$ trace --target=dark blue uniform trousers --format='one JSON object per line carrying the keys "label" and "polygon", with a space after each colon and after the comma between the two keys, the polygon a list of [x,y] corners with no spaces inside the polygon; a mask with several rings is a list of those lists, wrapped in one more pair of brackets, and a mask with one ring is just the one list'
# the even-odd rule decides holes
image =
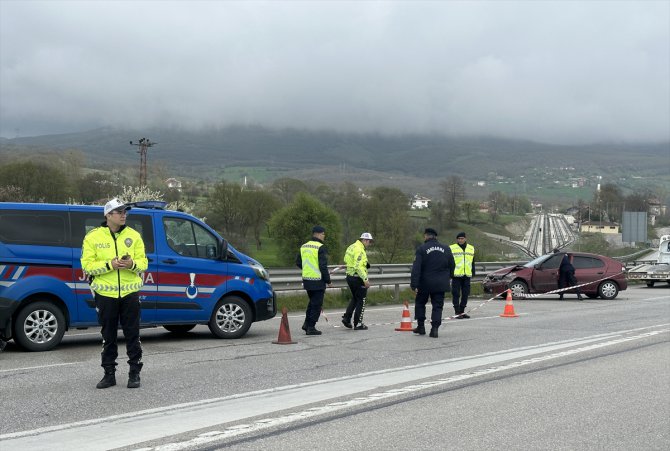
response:
{"label": "dark blue uniform trousers", "polygon": [[108,372],[113,372],[117,364],[116,360],[118,355],[117,340],[117,333],[120,322],[126,342],[126,348],[130,370],[139,373],[142,368],[142,349],[140,339],[140,313],[141,309],[138,293],[132,293],[122,298],[111,298],[95,293],[95,302],[98,315],[98,321],[101,326],[101,333],[103,340],[101,358],[102,362],[101,366]]}
{"label": "dark blue uniform trousers", "polygon": [[467,305],[468,297],[470,293],[471,281],[470,277],[462,276],[464,277],[456,277],[452,278],[452,301],[456,315],[457,314],[465,313],[464,312]]}
{"label": "dark blue uniform trousers", "polygon": [[430,297],[432,307],[431,320],[432,326],[440,326],[442,321],[442,314],[445,294],[444,291],[431,293],[419,291],[416,295],[415,300],[415,318],[419,324],[424,324],[426,317],[426,305]]}
{"label": "dark blue uniform trousers", "polygon": [[314,327],[318,321],[322,308],[324,298],[325,294],[325,289],[320,290],[306,290],[309,298],[309,302],[306,311],[306,323],[307,327]]}

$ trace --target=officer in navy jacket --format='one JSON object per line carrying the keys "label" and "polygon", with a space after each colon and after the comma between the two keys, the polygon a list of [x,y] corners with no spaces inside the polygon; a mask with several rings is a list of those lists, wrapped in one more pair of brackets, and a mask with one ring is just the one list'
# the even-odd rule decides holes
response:
{"label": "officer in navy jacket", "polygon": [[425,335],[424,323],[426,318],[425,312],[428,299],[430,299],[432,307],[430,337],[438,338],[438,329],[441,324],[445,292],[450,290],[450,276],[453,272],[455,267],[454,258],[449,246],[441,244],[437,239],[437,232],[432,228],[426,228],[424,232],[424,243],[416,249],[415,259],[412,266],[410,287],[415,293],[415,317],[418,326],[413,330],[415,334]]}

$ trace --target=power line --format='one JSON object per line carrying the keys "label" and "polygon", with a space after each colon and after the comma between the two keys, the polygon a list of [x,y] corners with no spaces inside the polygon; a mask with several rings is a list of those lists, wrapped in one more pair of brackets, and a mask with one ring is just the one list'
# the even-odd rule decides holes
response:
{"label": "power line", "polygon": [[140,187],[146,186],[147,182],[147,154],[148,148],[153,146],[158,143],[152,142],[147,138],[141,138],[138,143],[133,143],[133,141],[130,141],[130,145],[139,146],[138,152],[140,155],[140,166],[139,183]]}

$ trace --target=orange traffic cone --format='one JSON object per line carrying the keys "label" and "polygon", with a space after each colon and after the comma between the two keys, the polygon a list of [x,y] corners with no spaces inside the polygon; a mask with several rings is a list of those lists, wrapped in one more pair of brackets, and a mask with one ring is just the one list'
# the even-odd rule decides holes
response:
{"label": "orange traffic cone", "polygon": [[413,330],[411,317],[410,312],[407,301],[405,301],[401,319],[400,327],[394,329],[397,331],[405,331],[412,332]]}
{"label": "orange traffic cone", "polygon": [[287,308],[283,306],[282,311],[282,317],[280,325],[280,328],[277,340],[272,342],[274,344],[295,344],[296,342],[292,340],[289,327],[289,324],[287,316]]}
{"label": "orange traffic cone", "polygon": [[507,289],[506,303],[503,314],[500,315],[500,317],[517,317],[519,316],[515,313],[514,308],[512,301],[512,294],[511,289]]}

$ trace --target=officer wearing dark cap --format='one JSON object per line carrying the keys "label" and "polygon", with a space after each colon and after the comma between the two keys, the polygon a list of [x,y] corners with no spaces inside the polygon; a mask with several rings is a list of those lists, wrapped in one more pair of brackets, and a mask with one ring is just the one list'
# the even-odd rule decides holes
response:
{"label": "officer wearing dark cap", "polygon": [[302,328],[308,335],[320,335],[323,333],[314,327],[318,321],[322,307],[325,294],[326,286],[330,287],[332,286],[329,272],[327,266],[327,249],[324,244],[325,234],[325,229],[321,226],[317,225],[312,228],[312,239],[301,246],[300,251],[296,259],[297,266],[302,269],[303,286],[306,291],[309,298],[309,302],[306,311],[306,318]]}
{"label": "officer wearing dark cap", "polygon": [[431,320],[431,329],[429,337],[438,338],[438,329],[441,324],[445,293],[450,289],[450,276],[453,272],[455,264],[450,248],[438,242],[436,229],[426,228],[424,232],[424,244],[417,247],[411,273],[410,287],[415,293],[415,318],[417,322],[417,327],[413,329],[414,334],[425,335],[426,305],[430,297],[432,307]]}

